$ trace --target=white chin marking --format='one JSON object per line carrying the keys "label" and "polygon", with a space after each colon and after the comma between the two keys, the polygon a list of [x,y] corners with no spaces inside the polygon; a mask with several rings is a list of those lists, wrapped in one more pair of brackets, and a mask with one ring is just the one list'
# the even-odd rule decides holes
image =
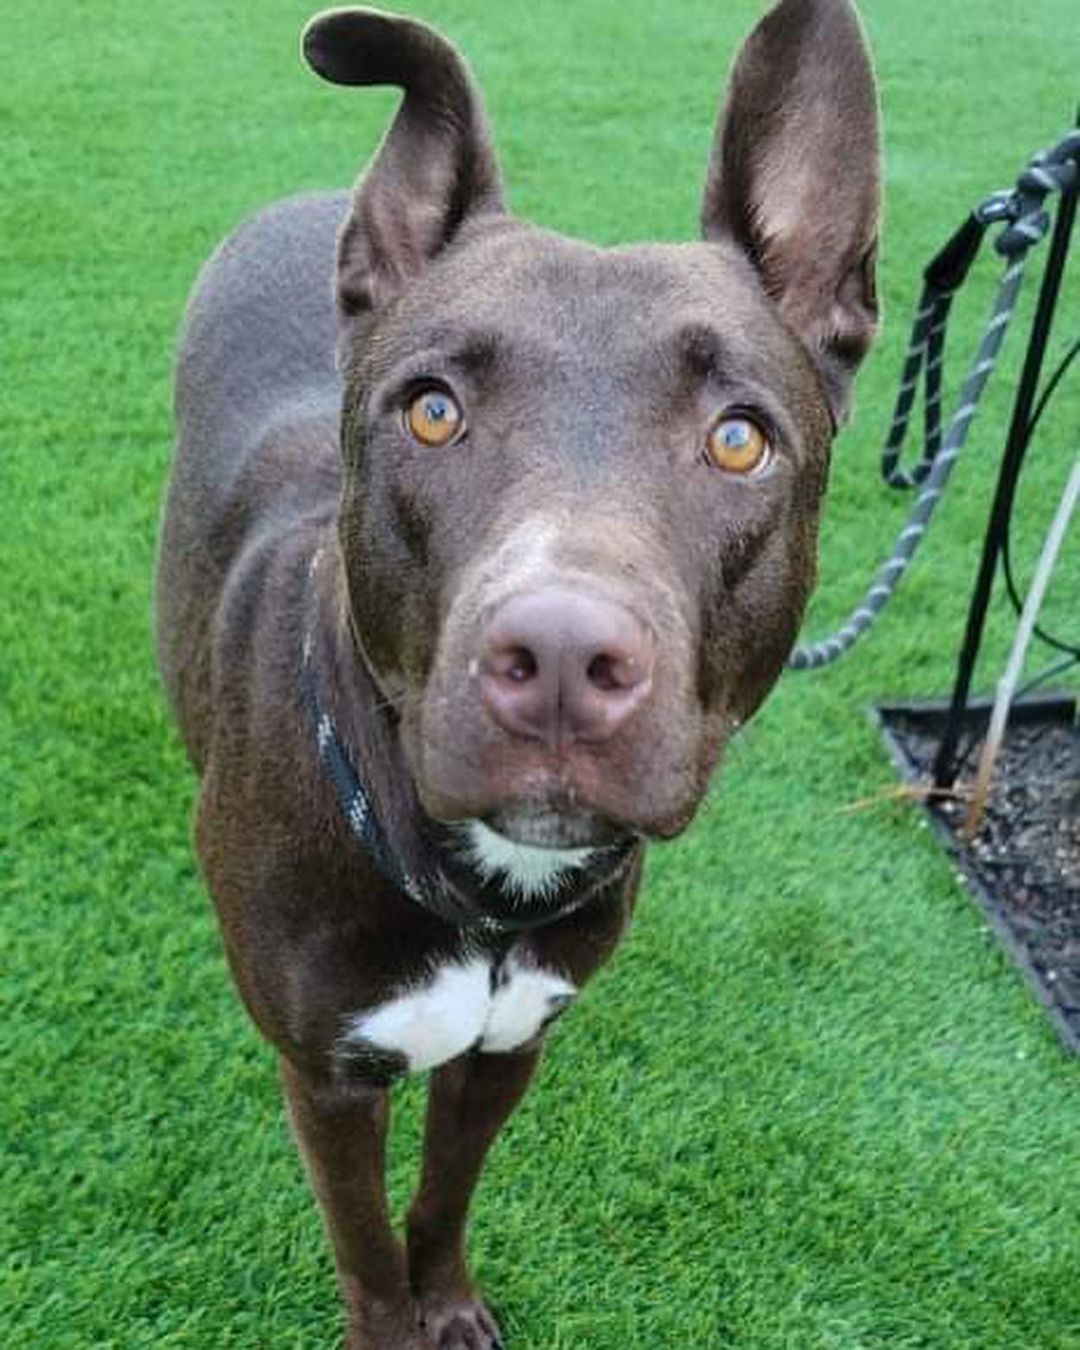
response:
{"label": "white chin marking", "polygon": [[485,881],[497,881],[507,893],[520,900],[541,899],[554,893],[565,872],[585,868],[595,851],[591,848],[557,849],[515,843],[480,821],[473,820],[464,824],[465,848],[471,861]]}

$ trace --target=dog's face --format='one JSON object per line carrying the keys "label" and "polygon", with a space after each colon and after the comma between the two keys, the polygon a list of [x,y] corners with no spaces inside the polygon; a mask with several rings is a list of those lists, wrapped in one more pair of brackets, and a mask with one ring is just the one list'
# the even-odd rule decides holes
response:
{"label": "dog's face", "polygon": [[689,822],[729,732],[754,711],[784,666],[813,583],[818,516],[834,426],[845,410],[848,381],[874,330],[873,258],[877,215],[877,128],[872,82],[857,24],[845,0],[784,0],[754,33],[738,64],[705,189],[705,243],[602,250],[528,227],[505,214],[482,108],[459,56],[418,23],[349,10],[322,16],[309,27],[305,49],[317,70],[343,83],[402,83],[407,99],[358,195],[340,241],[338,280],[347,392],[342,441],[347,473],[340,525],[355,631],[378,682],[402,713],[402,733],[422,804],[439,820],[481,820],[512,841],[566,848],[607,842],[628,831],[668,837]]}
{"label": "dog's face", "polygon": [[[404,734],[424,804],[439,818],[479,817],[520,838],[583,842],[605,823],[666,835],[686,824],[730,726],[753,712],[790,651],[812,578],[816,520],[832,425],[821,387],[805,351],[785,328],[744,259],[720,245],[599,251],[508,222],[481,225],[432,266],[422,287],[409,290],[357,352],[346,444],[351,471],[342,527],[356,625],[383,687],[403,696]],[[575,735],[573,726],[517,726],[485,692],[485,652],[508,607],[549,593],[536,622],[558,625],[575,595],[629,616],[623,644],[642,648],[651,688],[614,727]],[[761,460],[723,466],[721,438],[751,421],[764,443]],[[412,425],[435,410],[444,426]]]}

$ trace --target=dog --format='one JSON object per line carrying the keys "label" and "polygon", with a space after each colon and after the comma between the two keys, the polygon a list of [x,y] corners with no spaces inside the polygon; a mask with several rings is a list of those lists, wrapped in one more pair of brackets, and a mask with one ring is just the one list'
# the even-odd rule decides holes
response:
{"label": "dog", "polygon": [[[419,21],[356,8],[318,14],[302,36],[307,63],[335,85],[399,85],[402,104],[356,191],[286,199],[238,228],[205,266],[189,305],[176,368],[177,451],[164,516],[157,580],[157,644],[166,691],[200,781],[195,840],[237,987],[256,1025],[278,1051],[291,1124],[334,1249],[351,1350],[496,1350],[501,1336],[470,1275],[463,1246],[468,1207],[489,1146],[532,1080],[547,1030],[612,952],[632,915],[645,841],[674,837],[690,823],[729,736],[757,709],[784,666],[814,582],[819,514],[834,433],[847,414],[853,373],[875,334],[880,141],[874,80],[858,18],[849,0],[780,0],[752,33],[735,63],[708,166],[698,243],[600,248],[530,226],[509,215],[480,94],[452,44]],[[382,1178],[390,1087],[403,1073],[431,1071],[422,1173],[402,1243],[391,1228]]]}

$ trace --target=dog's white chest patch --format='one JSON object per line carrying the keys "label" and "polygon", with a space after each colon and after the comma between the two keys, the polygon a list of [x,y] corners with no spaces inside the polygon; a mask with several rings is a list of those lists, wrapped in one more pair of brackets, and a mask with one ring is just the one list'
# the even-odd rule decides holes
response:
{"label": "dog's white chest patch", "polygon": [[506,1053],[525,1044],[568,1004],[576,992],[575,986],[561,975],[528,962],[513,950],[498,967],[485,956],[441,966],[427,982],[367,1011],[350,1016],[338,1048],[345,1053],[365,1045],[404,1056],[411,1073],[436,1067],[475,1047],[490,1053]]}
{"label": "dog's white chest patch", "polygon": [[570,1002],[577,990],[572,983],[554,972],[519,962],[512,952],[497,977],[497,984],[491,1002],[480,1049],[495,1053],[510,1051],[530,1040],[544,1025]]}
{"label": "dog's white chest patch", "polygon": [[368,1043],[382,1050],[405,1055],[410,1070],[419,1071],[439,1065],[469,1049],[482,1035],[492,1000],[490,962],[478,958],[466,963],[443,965],[428,982],[351,1019],[343,1039],[347,1044]]}

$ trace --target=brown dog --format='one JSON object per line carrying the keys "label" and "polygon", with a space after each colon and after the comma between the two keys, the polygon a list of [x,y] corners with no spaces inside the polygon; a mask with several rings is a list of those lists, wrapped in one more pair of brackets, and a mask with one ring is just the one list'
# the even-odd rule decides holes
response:
{"label": "brown dog", "polygon": [[[632,911],[644,840],[675,835],[689,823],[727,738],[757,707],[783,667],[814,580],[817,525],[832,436],[876,324],[874,261],[878,211],[878,131],[872,75],[855,14],[847,0],[782,0],[753,33],[738,62],[707,175],[701,244],[600,249],[535,229],[508,216],[481,101],[461,57],[423,24],[356,9],[323,14],[307,28],[303,50],[316,71],[338,84],[397,84],[406,96],[357,192],[293,199],[268,209],[229,238],[204,270],[189,310],[177,375],[179,446],[165,520],[158,586],[158,639],[165,684],[201,781],[196,840],[237,983],[253,1019],[279,1051],[292,1122],[333,1241],[354,1350],[492,1350],[499,1335],[470,1279],[463,1250],[467,1208],[488,1147],[532,1078],[545,1028],[612,951]],[[403,1247],[391,1231],[382,1181],[388,1086],[402,1072],[433,1071],[422,1175]]]}

